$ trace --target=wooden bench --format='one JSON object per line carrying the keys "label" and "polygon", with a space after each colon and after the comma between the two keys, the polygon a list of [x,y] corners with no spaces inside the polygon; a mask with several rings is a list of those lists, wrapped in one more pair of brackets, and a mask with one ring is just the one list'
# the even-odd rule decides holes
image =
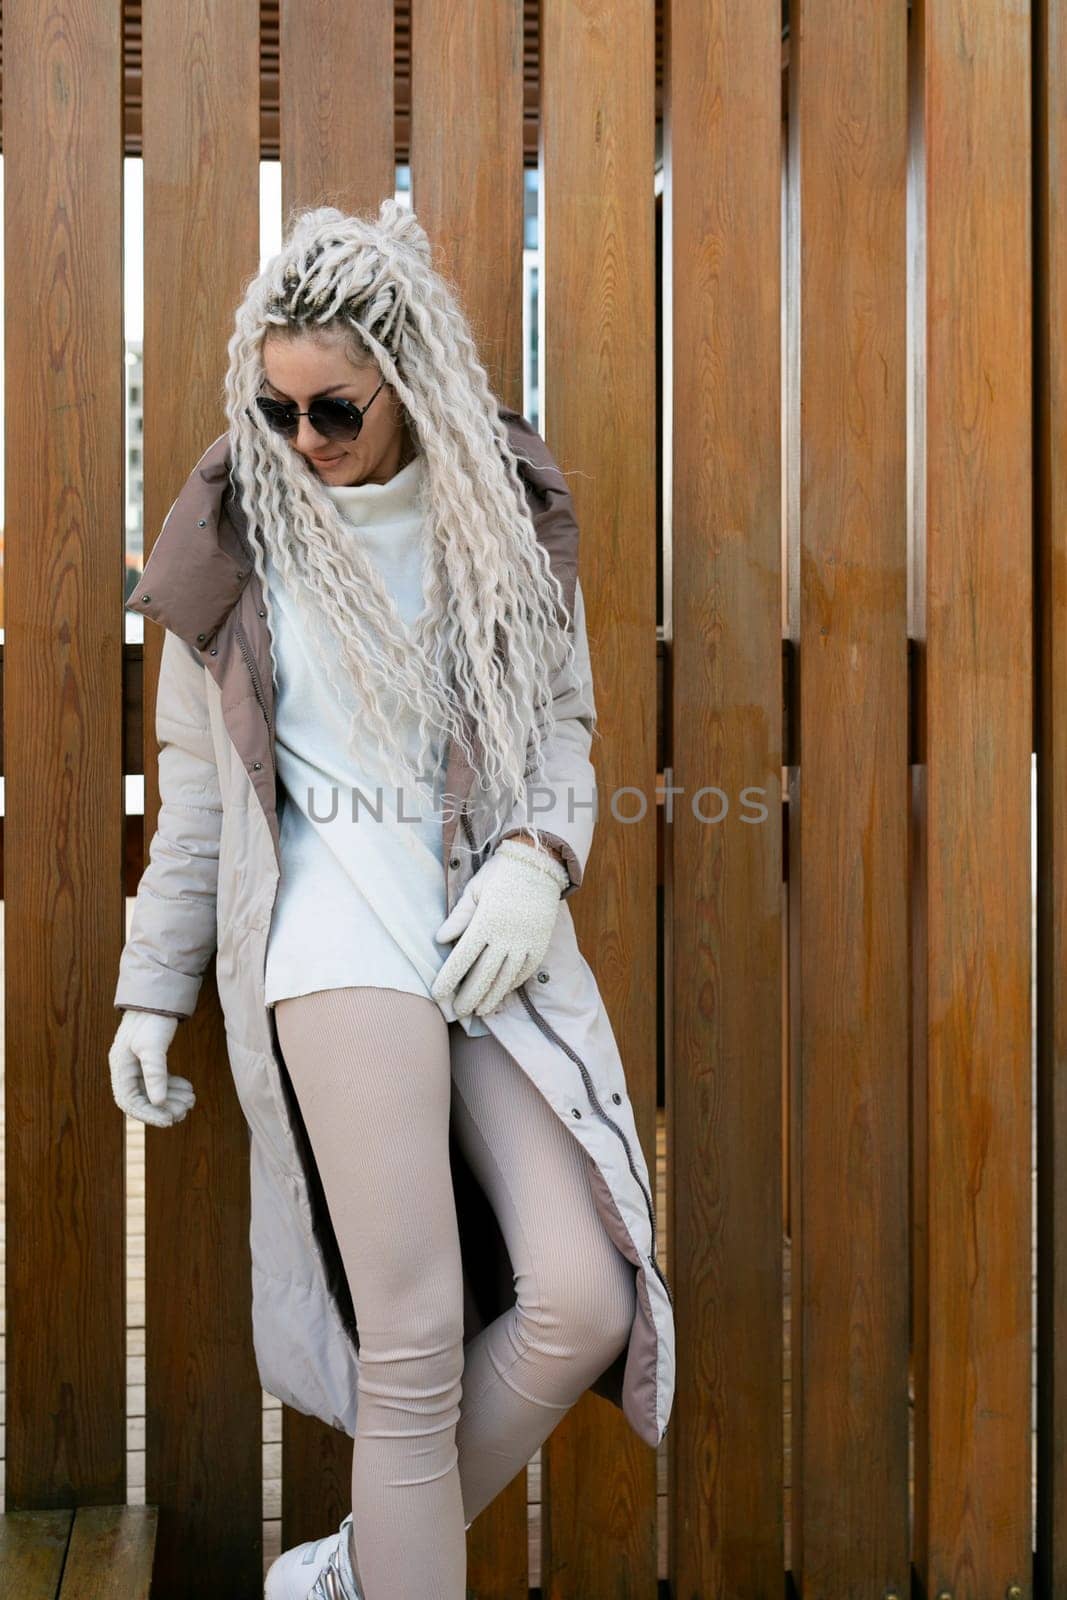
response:
{"label": "wooden bench", "polygon": [[9,1512],[0,1516],[0,1595],[26,1600],[149,1600],[158,1518],[158,1507],[114,1505]]}

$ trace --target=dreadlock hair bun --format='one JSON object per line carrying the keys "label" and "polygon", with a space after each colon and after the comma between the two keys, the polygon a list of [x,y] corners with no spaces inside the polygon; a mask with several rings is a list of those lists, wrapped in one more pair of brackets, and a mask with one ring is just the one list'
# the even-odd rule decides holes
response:
{"label": "dreadlock hair bun", "polygon": [[378,224],[388,233],[390,240],[402,248],[410,249],[428,267],[432,265],[432,251],[428,236],[411,209],[398,203],[393,197],[382,200],[379,210]]}
{"label": "dreadlock hair bun", "polygon": [[[293,214],[284,247],[285,268],[274,276],[264,310],[268,319],[277,325],[312,329],[342,317],[371,333],[394,358],[400,357],[408,330],[410,298],[414,284],[422,285],[432,268],[431,246],[427,235],[410,209],[388,196],[380,205],[378,216],[347,215],[335,206],[312,207]],[[339,291],[339,271],[355,256],[361,265],[343,292]]]}

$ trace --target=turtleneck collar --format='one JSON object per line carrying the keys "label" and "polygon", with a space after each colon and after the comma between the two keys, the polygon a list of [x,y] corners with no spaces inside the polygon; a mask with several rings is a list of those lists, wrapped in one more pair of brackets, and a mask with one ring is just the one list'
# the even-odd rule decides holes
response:
{"label": "turtleneck collar", "polygon": [[425,468],[425,460],[421,451],[388,481],[382,484],[371,482],[349,485],[323,485],[346,520],[356,525],[408,516],[414,511]]}

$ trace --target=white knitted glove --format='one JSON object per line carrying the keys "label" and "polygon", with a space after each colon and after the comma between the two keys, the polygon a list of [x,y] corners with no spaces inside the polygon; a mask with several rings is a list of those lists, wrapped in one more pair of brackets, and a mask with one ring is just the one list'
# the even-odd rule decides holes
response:
{"label": "white knitted glove", "polygon": [[474,876],[434,937],[441,942],[462,936],[441,967],[430,992],[438,1002],[451,998],[457,1018],[475,1012],[482,1017],[495,1010],[504,998],[533,974],[547,950],[558,912],[561,892],[570,882],[568,870],[549,853],[515,838],[504,839]]}
{"label": "white knitted glove", "polygon": [[151,1012],[125,1009],[109,1052],[109,1062],[114,1100],[123,1111],[147,1124],[163,1128],[181,1121],[195,1103],[195,1094],[189,1080],[166,1072],[166,1053],[178,1024],[178,1018]]}

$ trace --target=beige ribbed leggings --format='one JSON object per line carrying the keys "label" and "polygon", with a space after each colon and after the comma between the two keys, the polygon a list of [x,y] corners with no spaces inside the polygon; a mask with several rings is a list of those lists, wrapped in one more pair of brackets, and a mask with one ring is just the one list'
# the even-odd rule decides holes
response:
{"label": "beige ribbed leggings", "polygon": [[[365,1600],[465,1600],[466,1526],[518,1473],[568,1410],[623,1349],[635,1311],[634,1270],[611,1242],[595,1208],[588,1177],[588,1157],[517,1063],[491,1035],[471,1038],[428,997],[379,987],[346,987],[279,1000],[274,1008],[278,1037],[316,1158],[355,1308],[360,1340],[357,1419],[352,1461],[353,1561]],[[450,1115],[461,1150],[498,1218],[515,1275],[516,1303],[463,1346],[464,1315],[460,1247],[448,1147]]]}

